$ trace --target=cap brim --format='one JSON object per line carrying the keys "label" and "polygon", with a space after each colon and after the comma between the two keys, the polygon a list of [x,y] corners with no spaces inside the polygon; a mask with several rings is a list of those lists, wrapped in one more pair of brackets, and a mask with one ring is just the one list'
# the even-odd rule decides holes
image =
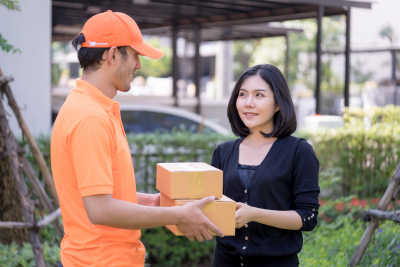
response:
{"label": "cap brim", "polygon": [[143,44],[139,44],[131,45],[132,48],[139,52],[140,55],[145,56],[146,56],[153,59],[157,59],[161,58],[164,54],[165,53],[145,43],[141,43]]}

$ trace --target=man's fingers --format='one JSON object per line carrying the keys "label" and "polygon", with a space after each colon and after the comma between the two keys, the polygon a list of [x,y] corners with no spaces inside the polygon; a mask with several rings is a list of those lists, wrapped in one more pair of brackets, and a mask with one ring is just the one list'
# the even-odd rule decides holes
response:
{"label": "man's fingers", "polygon": [[206,197],[202,199],[197,201],[198,203],[199,206],[200,204],[200,208],[201,208],[207,204],[208,204],[215,200],[215,197],[213,196],[209,196],[211,197]]}
{"label": "man's fingers", "polygon": [[207,229],[203,231],[202,232],[202,236],[206,239],[210,241],[214,238],[213,237],[209,232]]}
{"label": "man's fingers", "polygon": [[203,242],[204,241],[204,237],[199,233],[200,234],[196,234],[196,237],[199,242]]}
{"label": "man's fingers", "polygon": [[217,235],[221,237],[224,237],[224,233],[218,228],[210,221],[209,222],[207,225],[207,228]]}
{"label": "man's fingers", "polygon": [[192,242],[196,241],[195,240],[195,237],[188,237],[188,239]]}

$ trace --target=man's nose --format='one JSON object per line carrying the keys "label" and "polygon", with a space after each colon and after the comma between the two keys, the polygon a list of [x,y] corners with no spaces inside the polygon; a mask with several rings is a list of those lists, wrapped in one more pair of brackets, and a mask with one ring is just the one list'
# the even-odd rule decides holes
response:
{"label": "man's nose", "polygon": [[139,57],[137,59],[136,69],[141,69],[141,63]]}

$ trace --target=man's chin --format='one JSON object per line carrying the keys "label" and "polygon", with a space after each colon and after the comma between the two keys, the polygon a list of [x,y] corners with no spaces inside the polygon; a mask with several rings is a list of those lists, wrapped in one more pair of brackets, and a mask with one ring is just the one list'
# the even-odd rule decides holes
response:
{"label": "man's chin", "polygon": [[131,88],[130,85],[129,87],[117,88],[118,91],[123,92],[129,92]]}

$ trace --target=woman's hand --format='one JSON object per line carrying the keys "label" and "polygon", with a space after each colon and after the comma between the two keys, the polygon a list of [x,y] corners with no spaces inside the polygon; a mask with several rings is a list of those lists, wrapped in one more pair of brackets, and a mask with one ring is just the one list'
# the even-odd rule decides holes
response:
{"label": "woman's hand", "polygon": [[254,213],[256,208],[255,208],[243,203],[237,202],[236,205],[236,228],[240,228],[242,227],[249,222],[254,221],[253,219]]}

